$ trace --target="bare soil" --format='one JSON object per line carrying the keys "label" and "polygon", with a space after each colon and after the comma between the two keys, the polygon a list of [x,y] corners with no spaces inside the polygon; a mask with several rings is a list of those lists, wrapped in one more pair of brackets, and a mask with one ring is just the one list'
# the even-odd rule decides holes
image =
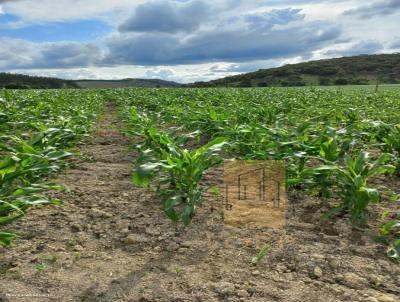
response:
{"label": "bare soil", "polygon": [[[314,302],[354,301],[381,302],[400,301],[400,267],[385,256],[383,247],[374,240],[375,228],[364,231],[353,230],[344,218],[321,223],[319,219],[327,207],[320,200],[290,192],[286,226],[279,230],[265,228],[245,229],[223,226],[223,200],[210,194],[188,228],[172,224],[164,215],[160,207],[159,199],[146,189],[136,188],[131,184],[131,164],[136,155],[129,150],[130,140],[119,133],[120,126],[114,108],[109,107],[94,130],[93,138],[79,148],[86,156],[78,159],[56,179],[70,191],[53,194],[64,201],[63,205],[31,209],[28,215],[12,226],[21,235],[14,248],[0,250],[0,301],[166,301],[289,301]],[[271,246],[271,251],[256,266],[250,261],[266,243]],[[221,168],[207,173],[205,182],[217,185],[222,179]]]}

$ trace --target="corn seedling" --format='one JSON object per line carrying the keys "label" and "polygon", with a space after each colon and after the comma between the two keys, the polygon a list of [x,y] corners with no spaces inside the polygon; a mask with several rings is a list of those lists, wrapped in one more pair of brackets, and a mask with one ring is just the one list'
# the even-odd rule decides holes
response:
{"label": "corn seedling", "polygon": [[271,246],[269,244],[265,244],[257,254],[256,256],[251,259],[251,263],[254,265],[258,264],[258,263],[264,259],[267,254],[271,251]]}
{"label": "corn seedling", "polygon": [[225,143],[225,138],[217,138],[205,145],[195,150],[191,151],[181,148],[165,133],[160,133],[154,128],[150,128],[145,131],[147,144],[151,149],[142,150],[142,155],[137,164],[133,177],[134,184],[140,186],[149,186],[150,182],[156,175],[160,175],[158,182],[158,193],[163,196],[164,202],[164,211],[169,218],[174,221],[182,220],[185,225],[189,224],[195,212],[196,207],[200,204],[202,193],[208,188],[200,188],[200,182],[205,171],[221,163],[222,159],[217,154],[221,149]]}
{"label": "corn seedling", "polygon": [[[390,219],[379,227],[380,234],[385,238],[385,242],[388,244],[387,253],[388,257],[400,262],[400,213],[390,215]],[[384,216],[389,216],[388,214]]]}
{"label": "corn seedling", "polygon": [[380,195],[378,190],[368,186],[368,179],[379,174],[392,173],[395,167],[386,164],[391,158],[389,154],[384,154],[374,161],[370,161],[368,153],[362,151],[357,157],[353,158],[346,154],[344,159],[345,163],[342,167],[336,164],[328,165],[324,165],[314,169],[317,175],[321,173],[331,172],[332,177],[334,177],[339,191],[339,196],[342,202],[341,205],[333,209],[326,214],[326,217],[343,212],[349,212],[350,214],[352,223],[357,226],[361,226],[365,224],[366,220],[367,207],[372,203],[377,203],[380,199]]}

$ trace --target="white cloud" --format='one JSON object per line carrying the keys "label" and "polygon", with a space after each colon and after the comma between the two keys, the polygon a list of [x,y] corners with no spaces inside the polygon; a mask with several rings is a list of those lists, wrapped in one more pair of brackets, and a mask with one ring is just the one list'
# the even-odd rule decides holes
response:
{"label": "white cloud", "polygon": [[381,43],[375,40],[367,40],[363,41],[360,41],[356,43],[342,43],[337,45],[333,48],[326,50],[323,54],[326,58],[332,57],[351,56],[363,54],[374,54],[378,53],[382,51],[384,47]]}
{"label": "white cloud", "polygon": [[88,43],[68,42],[35,43],[20,39],[6,38],[0,38],[0,45],[3,45],[0,49],[0,68],[4,70],[10,69],[21,68],[31,69],[36,68],[69,68],[79,66],[89,66],[101,60],[101,53],[97,46]]}
{"label": "white cloud", "polygon": [[[33,69],[8,69],[9,72],[43,76],[57,77],[67,79],[108,79],[139,78],[158,78],[170,81],[174,81],[182,83],[187,83],[204,80],[211,80],[230,75],[235,75],[240,72],[212,71],[212,66],[215,64],[196,64],[194,65],[162,66],[149,68],[145,66],[126,66],[104,67],[96,67],[74,68],[62,69],[58,68],[46,69],[41,68]],[[219,63],[223,65],[230,65],[230,63]]]}
{"label": "white cloud", "polygon": [[[335,24],[321,21],[307,22],[303,21],[304,16],[299,9],[274,9],[272,10],[249,14],[245,13],[234,18],[223,19],[217,24],[208,24],[208,27],[198,29],[190,26],[191,31],[174,33],[176,29],[180,29],[180,24],[175,24],[171,27],[169,16],[158,15],[158,23],[144,20],[136,24],[136,28],[145,26],[151,32],[139,33],[118,33],[108,39],[107,44],[109,51],[104,63],[112,64],[161,65],[168,65],[189,64],[222,61],[240,62],[294,56],[303,56],[334,41],[341,36],[341,28]],[[164,24],[170,25],[166,28]]]}
{"label": "white cloud", "polygon": [[362,5],[358,7],[348,10],[347,10],[342,14],[349,16],[354,16],[361,19],[368,19],[377,16],[382,16],[394,14],[400,10],[400,0],[379,0],[374,2]]}
{"label": "white cloud", "polygon": [[[37,23],[63,21],[76,20],[95,18],[101,18],[109,20],[112,23],[120,23],[132,14],[137,6],[144,3],[148,3],[155,0],[95,0],[42,0],[38,1],[34,0],[10,0],[6,1],[1,1],[5,12],[19,16],[22,20],[21,25],[24,23]],[[239,0],[202,0],[205,4],[210,5],[218,12],[237,10],[243,7],[249,7],[249,1]],[[277,1],[253,0],[250,6],[255,7],[259,6],[262,2],[273,3]],[[192,0],[179,1],[181,0],[161,0],[164,2],[178,3],[189,2]]]}
{"label": "white cloud", "polygon": [[167,79],[175,76],[175,73],[170,69],[161,69],[155,68],[157,69],[153,69],[146,71],[145,76],[146,74],[146,77],[154,79],[155,78]]}
{"label": "white cloud", "polygon": [[303,3],[298,6],[306,16],[306,20],[314,21],[317,20],[333,21],[337,20],[340,15],[346,10],[350,9],[358,5],[361,2],[358,0],[348,0],[346,1],[322,1],[318,3]]}
{"label": "white cloud", "polygon": [[36,22],[41,23],[48,22],[74,20],[96,18],[106,18],[110,16],[121,15],[128,11],[132,11],[138,4],[145,2],[145,0],[98,0],[94,1],[90,0],[43,0],[39,1],[27,0],[21,0],[19,1],[8,1],[3,4],[3,9],[5,12],[19,16],[23,22],[29,23]]}

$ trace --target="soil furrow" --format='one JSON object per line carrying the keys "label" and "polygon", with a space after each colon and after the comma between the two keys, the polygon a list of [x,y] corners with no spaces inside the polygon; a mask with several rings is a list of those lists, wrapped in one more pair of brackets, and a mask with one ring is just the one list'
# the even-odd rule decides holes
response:
{"label": "soil furrow", "polygon": [[[12,227],[21,235],[15,247],[2,253],[1,266],[0,301],[208,301],[382,301],[396,301],[396,295],[400,295],[400,268],[388,260],[378,244],[366,233],[354,232],[344,219],[321,225],[319,219],[323,210],[317,200],[300,195],[290,196],[291,208],[285,229],[242,229],[224,226],[222,201],[208,193],[192,224],[188,229],[171,223],[163,214],[158,198],[146,189],[136,188],[131,184],[131,163],[136,154],[129,150],[130,140],[119,133],[121,126],[113,106],[109,105],[93,132],[93,137],[80,147],[85,159],[76,160],[56,180],[67,187],[69,191],[55,194],[64,201],[64,205],[33,209]],[[273,249],[256,267],[249,262],[267,242]],[[206,176],[205,182],[218,184],[223,170],[216,169]]]}

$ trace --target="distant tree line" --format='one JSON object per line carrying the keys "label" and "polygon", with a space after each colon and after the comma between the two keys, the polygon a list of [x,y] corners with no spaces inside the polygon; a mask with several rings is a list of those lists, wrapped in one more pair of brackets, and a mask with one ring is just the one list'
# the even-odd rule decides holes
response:
{"label": "distant tree line", "polygon": [[60,79],[56,78],[31,76],[18,74],[4,73],[0,73],[0,88],[11,89],[49,89],[72,88],[80,88],[74,81]]}
{"label": "distant tree line", "polygon": [[370,55],[364,55],[323,60],[314,61],[296,64],[291,64],[276,68],[260,70],[253,72],[224,78],[208,82],[198,82],[188,85],[194,87],[218,87],[220,86],[239,87],[298,86],[319,85],[363,85],[380,83],[395,84],[400,83],[400,53],[394,54]]}

